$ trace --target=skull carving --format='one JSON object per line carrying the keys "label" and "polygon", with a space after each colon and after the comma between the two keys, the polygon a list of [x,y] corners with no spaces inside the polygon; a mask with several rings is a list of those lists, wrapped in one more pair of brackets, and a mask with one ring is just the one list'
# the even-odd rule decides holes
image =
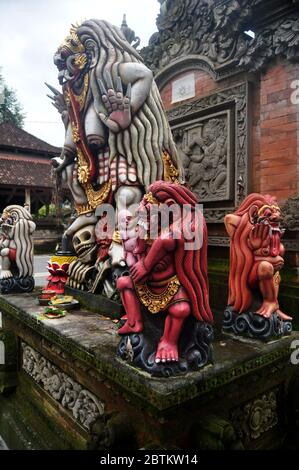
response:
{"label": "skull carving", "polygon": [[94,253],[95,253],[96,247],[95,229],[94,225],[89,225],[84,227],[77,232],[76,233],[73,238],[73,246],[78,258],[81,262],[86,263],[90,262]]}

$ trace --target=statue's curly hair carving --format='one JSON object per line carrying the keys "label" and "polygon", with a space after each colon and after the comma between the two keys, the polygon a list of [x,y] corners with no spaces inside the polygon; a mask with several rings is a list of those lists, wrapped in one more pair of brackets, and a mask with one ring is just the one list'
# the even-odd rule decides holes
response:
{"label": "statue's curly hair carving", "polygon": [[[202,214],[198,219],[199,214],[197,205],[199,202],[196,196],[185,186],[162,181],[157,181],[150,186],[149,190],[159,203],[164,203],[169,199],[173,200],[178,206],[183,207],[184,205],[189,207],[191,211],[191,219],[194,233],[202,232],[202,244],[200,249],[193,249],[186,250],[184,235],[177,240],[177,247],[175,257],[175,265],[177,274],[182,285],[186,290],[190,299],[193,315],[200,321],[204,321],[210,323],[214,322],[209,302],[209,287],[207,267],[207,246],[208,238],[206,222]],[[197,217],[195,217],[195,211],[197,207]]]}
{"label": "statue's curly hair carving", "polygon": [[27,209],[20,206],[12,205],[5,208],[5,209],[10,215],[13,220],[14,229],[13,232],[13,241],[15,242],[16,250],[16,262],[19,273],[19,277],[33,276],[33,241],[31,235],[35,229],[35,224],[32,219],[31,215]]}
{"label": "statue's curly hair carving", "polygon": [[[174,164],[182,171],[169,125],[164,111],[162,101],[156,84],[154,80],[150,92],[145,102],[132,118],[130,126],[122,132],[114,133],[110,131],[109,136],[110,160],[119,155],[125,155],[129,165],[135,162],[139,181],[146,186],[157,180],[163,179],[163,162],[162,155],[164,150],[170,154]],[[93,98],[96,112],[106,112],[102,102],[98,79],[105,81],[103,72],[108,71],[111,75],[113,82],[116,88],[116,79],[119,73],[118,68],[120,63],[143,62],[137,51],[127,42],[120,29],[105,21],[92,19],[85,21],[77,28],[76,33],[87,52],[91,50],[97,51],[98,60],[95,66],[89,70],[90,80],[90,90],[86,99],[85,112]]]}
{"label": "statue's curly hair carving", "polygon": [[238,209],[234,214],[240,217],[240,221],[231,240],[230,249],[230,262],[229,285],[229,298],[228,303],[232,306],[234,310],[241,313],[246,311],[250,306],[252,302],[252,290],[249,285],[248,281],[249,275],[252,269],[254,261],[254,255],[248,244],[248,238],[253,225],[250,219],[250,208],[255,205],[258,209],[267,204],[277,204],[276,199],[269,195],[262,195],[257,193],[253,193],[246,197]]}

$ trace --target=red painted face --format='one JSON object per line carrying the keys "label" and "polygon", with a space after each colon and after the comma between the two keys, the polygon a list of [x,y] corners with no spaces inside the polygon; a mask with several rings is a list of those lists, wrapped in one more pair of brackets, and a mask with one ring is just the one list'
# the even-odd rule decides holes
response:
{"label": "red painted face", "polygon": [[276,227],[278,226],[281,220],[281,211],[279,207],[277,205],[273,204],[274,205],[266,205],[261,208],[258,212],[258,218],[257,222],[260,223],[267,221],[271,226]]}
{"label": "red painted face", "polygon": [[261,224],[268,224],[270,227],[269,235],[270,237],[270,252],[271,256],[275,256],[279,255],[280,249],[280,241],[283,233],[279,227],[281,219],[281,213],[280,209],[277,205],[273,204],[271,205],[265,205],[260,208],[258,212],[258,218],[257,222]]}

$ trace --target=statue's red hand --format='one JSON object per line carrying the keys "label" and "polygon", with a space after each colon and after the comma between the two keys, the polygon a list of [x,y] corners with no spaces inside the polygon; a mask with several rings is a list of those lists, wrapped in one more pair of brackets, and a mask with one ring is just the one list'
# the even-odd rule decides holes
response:
{"label": "statue's red hand", "polygon": [[135,283],[141,283],[142,281],[144,282],[146,277],[148,273],[144,264],[143,260],[139,260],[131,269],[131,274],[132,278]]}
{"label": "statue's red hand", "polygon": [[249,243],[252,249],[255,251],[261,248],[268,246],[270,242],[269,235],[270,229],[269,225],[263,224],[256,224],[253,228],[249,234]]}

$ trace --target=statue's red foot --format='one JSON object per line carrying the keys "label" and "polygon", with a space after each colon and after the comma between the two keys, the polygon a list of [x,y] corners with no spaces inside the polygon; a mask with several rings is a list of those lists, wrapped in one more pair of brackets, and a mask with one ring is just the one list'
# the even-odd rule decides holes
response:
{"label": "statue's red foot", "polygon": [[270,318],[273,313],[277,310],[278,306],[277,302],[274,302],[264,301],[262,305],[258,311],[256,313],[266,318]]}
{"label": "statue's red foot", "polygon": [[283,311],[277,310],[276,312],[277,314],[283,321],[292,320],[292,317],[289,316],[282,312]]}
{"label": "statue's red foot", "polygon": [[172,344],[164,340],[161,340],[158,346],[156,354],[155,361],[157,363],[164,362],[168,362],[172,361],[176,362],[179,360],[178,353],[178,348],[176,344]]}
{"label": "statue's red foot", "polygon": [[140,333],[143,329],[143,322],[141,321],[136,321],[132,324],[131,324],[127,321],[118,331],[118,332],[121,336],[123,334]]}

